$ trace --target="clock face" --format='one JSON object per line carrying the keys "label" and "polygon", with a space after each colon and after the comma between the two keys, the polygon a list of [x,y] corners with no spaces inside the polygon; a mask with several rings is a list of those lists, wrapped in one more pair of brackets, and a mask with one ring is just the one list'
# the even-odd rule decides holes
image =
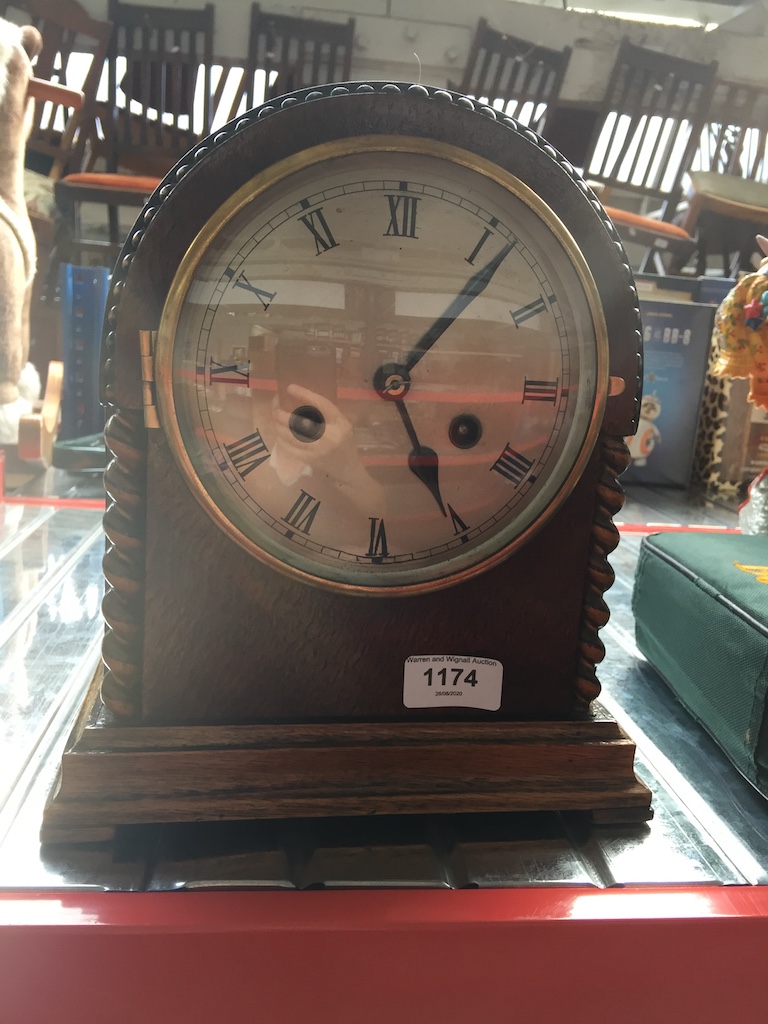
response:
{"label": "clock face", "polygon": [[238,192],[198,236],[181,265],[162,318],[154,358],[160,420],[186,482],[211,518],[250,554],[321,585],[371,594],[405,594],[454,583],[493,564],[523,542],[562,504],[585,466],[600,427],[607,387],[607,343],[597,292],[588,268],[565,228],[533,192],[516,178],[463,149],[430,141],[377,136],[327,143],[277,164]]}

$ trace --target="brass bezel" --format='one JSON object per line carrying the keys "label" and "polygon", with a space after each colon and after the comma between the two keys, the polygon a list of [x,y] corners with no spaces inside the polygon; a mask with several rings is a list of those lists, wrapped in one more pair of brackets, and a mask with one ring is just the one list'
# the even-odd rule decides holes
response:
{"label": "brass bezel", "polygon": [[[442,590],[485,572],[525,545],[564,503],[584,471],[596,443],[604,415],[609,385],[609,351],[606,322],[597,285],[573,236],[545,201],[524,182],[488,159],[463,148],[437,140],[406,136],[366,135],[334,140],[300,151],[273,164],[235,192],[207,222],[190,245],[178,269],[163,308],[154,356],[158,411],[161,426],[183,478],[201,507],[223,533],[258,560],[305,583],[340,593],[382,597],[401,597]],[[574,266],[592,316],[596,345],[596,384],[592,415],[579,453],[556,494],[537,519],[505,545],[480,560],[453,573],[418,582],[371,585],[343,582],[316,575],[280,560],[234,526],[203,485],[188,455],[178,423],[173,392],[172,361],[175,335],[181,311],[198,266],[216,236],[240,210],[282,180],[307,168],[343,156],[375,152],[412,153],[436,157],[466,167],[492,180],[526,204],[557,238]]]}

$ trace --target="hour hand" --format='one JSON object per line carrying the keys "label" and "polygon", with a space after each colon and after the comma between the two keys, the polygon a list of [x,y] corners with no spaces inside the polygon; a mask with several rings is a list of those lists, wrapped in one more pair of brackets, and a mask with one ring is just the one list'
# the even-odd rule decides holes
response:
{"label": "hour hand", "polygon": [[408,466],[412,473],[426,486],[438,505],[443,516],[447,515],[440,492],[438,476],[439,462],[437,454],[433,449],[420,444],[404,401],[398,401],[396,405],[410,439],[413,447],[408,457]]}
{"label": "hour hand", "polygon": [[389,402],[394,402],[412,445],[412,449],[408,457],[408,465],[411,471],[428,489],[438,505],[443,516],[447,515],[440,491],[438,479],[439,460],[436,451],[420,443],[404,400],[410,388],[411,383],[409,374],[402,364],[387,363],[378,368],[373,377],[373,385],[379,397]]}
{"label": "hour hand", "polygon": [[438,478],[438,456],[433,449],[422,446],[417,449],[412,450],[408,457],[408,466],[413,473],[428,489],[437,503],[443,516],[447,516],[440,492]]}

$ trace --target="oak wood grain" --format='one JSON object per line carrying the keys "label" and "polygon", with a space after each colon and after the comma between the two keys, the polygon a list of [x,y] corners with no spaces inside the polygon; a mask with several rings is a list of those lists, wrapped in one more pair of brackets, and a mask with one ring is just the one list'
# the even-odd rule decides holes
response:
{"label": "oak wood grain", "polygon": [[[603,595],[613,579],[607,557],[618,539],[611,519],[623,500],[617,478],[627,454],[620,437],[633,432],[642,367],[637,302],[625,256],[609,222],[571,168],[540,139],[432,90],[392,87],[332,96],[329,91],[245,118],[191,151],[157,191],[131,235],[113,276],[104,347],[104,395],[115,410],[108,578],[114,592],[104,606],[108,623],[106,709],[94,688],[62,763],[61,785],[45,816],[44,837],[104,834],[120,823],[228,818],[580,808],[623,820],[649,818],[650,793],[633,775],[634,744],[590,702],[600,691],[594,667],[604,653],[597,633],[609,614]],[[511,172],[540,196],[573,236],[593,272],[607,326],[610,375],[626,382],[607,400],[601,438],[582,476],[559,510],[518,552],[485,573],[443,591],[406,598],[365,598],[315,589],[258,561],[221,533],[198,505],[180,475],[162,431],[141,427],[142,386],[139,332],[156,329],[183,256],[198,232],[224,201],[259,171],[309,145],[374,132],[452,142]],[[504,665],[503,700],[498,713],[467,709],[411,710],[403,706],[403,666],[407,656],[453,654],[497,659]]]}
{"label": "oak wood grain", "polygon": [[64,756],[58,789],[44,816],[44,842],[85,839],[120,825],[153,822],[382,814],[406,814],[579,809],[602,814],[611,822],[647,820],[651,815],[649,790],[633,775],[634,744],[600,708],[590,720],[571,722],[454,723],[327,724],[323,725],[163,727],[106,725],[98,710],[98,684],[91,688],[91,713],[83,716]]}

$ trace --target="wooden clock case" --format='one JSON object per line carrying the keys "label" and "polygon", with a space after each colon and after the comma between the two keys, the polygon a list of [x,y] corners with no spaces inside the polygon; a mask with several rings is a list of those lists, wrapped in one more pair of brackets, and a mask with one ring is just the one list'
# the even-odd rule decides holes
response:
{"label": "wooden clock case", "polygon": [[[104,665],[82,709],[43,828],[44,838],[103,838],[117,823],[336,814],[583,808],[606,818],[645,820],[651,797],[633,773],[634,745],[593,701],[600,692],[594,668],[604,654],[597,632],[609,617],[603,594],[614,578],[606,557],[619,540],[612,519],[624,500],[617,478],[630,459],[623,438],[634,431],[642,376],[639,313],[629,265],[609,219],[577,173],[537,135],[467,97],[420,86],[356,82],[297,93],[250,112],[195,147],[153,194],[124,247],[113,278],[103,345],[103,394],[112,414],[105,435],[114,458],[107,471]],[[364,133],[400,134],[451,142],[500,165],[529,185],[555,212],[581,248],[597,284],[607,325],[613,386],[597,444],[586,469],[560,510],[523,547],[492,569],[453,587],[408,598],[364,598],[313,588],[246,555],[203,512],[180,476],[162,430],[154,424],[152,361],[148,345],[187,247],[222,203],[261,170],[305,147]],[[497,659],[504,665],[503,701],[498,713],[467,709],[411,710],[402,706],[403,665],[409,655],[451,653]]]}

